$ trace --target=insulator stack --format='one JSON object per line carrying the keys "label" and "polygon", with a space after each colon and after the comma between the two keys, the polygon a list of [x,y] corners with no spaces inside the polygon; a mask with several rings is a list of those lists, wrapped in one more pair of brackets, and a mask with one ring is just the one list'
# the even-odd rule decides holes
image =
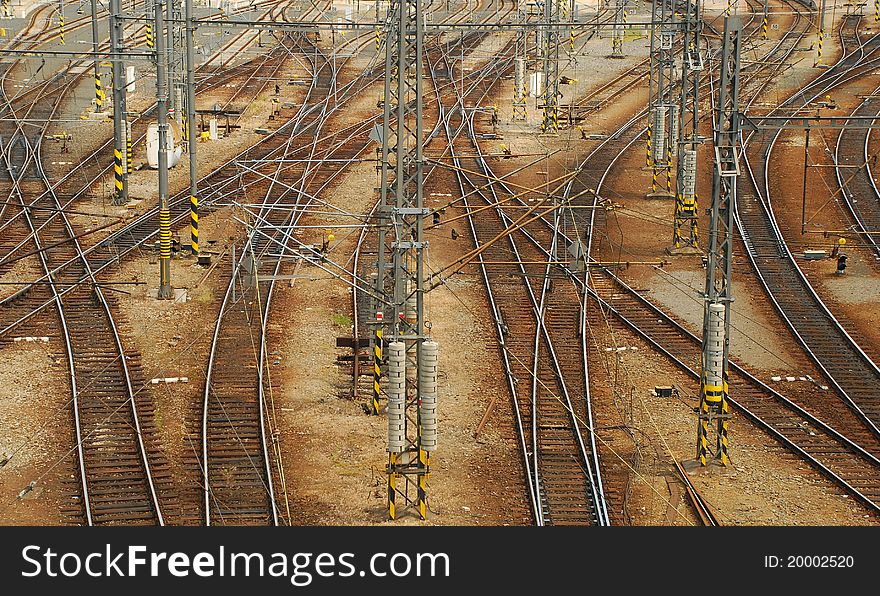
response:
{"label": "insulator stack", "polygon": [[669,142],[671,147],[675,148],[679,139],[679,105],[674,104],[670,106],[671,112]]}
{"label": "insulator stack", "polygon": [[697,154],[696,150],[686,150],[684,153],[683,176],[683,194],[686,200],[691,200],[696,196]]}
{"label": "insulator stack", "polygon": [[416,297],[414,293],[410,293],[405,302],[405,318],[408,324],[413,325],[416,323],[417,315],[417,310]]}
{"label": "insulator stack", "polygon": [[403,452],[405,447],[405,412],[406,392],[405,369],[405,343],[398,341],[387,343],[388,353],[388,386],[387,399],[388,437],[387,452],[397,454]]}
{"label": "insulator stack", "polygon": [[513,111],[513,119],[526,120],[526,66],[524,58],[515,58],[515,65],[514,88]]}
{"label": "insulator stack", "polygon": [[438,422],[437,413],[437,389],[438,367],[438,355],[439,347],[437,342],[425,341],[421,346],[419,369],[419,394],[420,398],[419,409],[421,448],[433,453],[437,447]]}
{"label": "insulator stack", "polygon": [[667,108],[664,106],[655,108],[652,135],[653,162],[657,163],[666,163],[666,128]]}
{"label": "insulator stack", "polygon": [[[725,331],[724,327],[725,313],[725,306],[721,303],[710,303],[708,307],[709,311],[706,342],[707,348],[707,361],[705,365],[707,396],[707,401],[720,401],[720,390],[722,386]],[[719,391],[717,396],[708,394],[714,390]]]}

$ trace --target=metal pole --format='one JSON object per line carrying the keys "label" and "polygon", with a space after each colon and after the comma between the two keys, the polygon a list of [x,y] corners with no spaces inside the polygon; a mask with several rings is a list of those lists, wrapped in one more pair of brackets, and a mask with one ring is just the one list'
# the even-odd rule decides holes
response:
{"label": "metal pole", "polygon": [[160,215],[160,283],[157,296],[160,300],[173,298],[170,275],[170,231],[168,207],[168,169],[167,140],[168,134],[167,111],[167,89],[166,70],[168,57],[165,50],[164,21],[165,0],[155,0],[155,23],[157,62],[156,87],[158,134],[158,183]]}
{"label": "metal pole", "polygon": [[99,39],[97,9],[97,0],[91,0],[91,4],[92,20],[91,24],[92,34],[92,47],[95,57],[93,62],[95,86],[95,112],[103,112],[104,94],[101,83],[100,70],[98,53]]}
{"label": "metal pole", "polygon": [[65,8],[63,0],[59,0],[59,30],[60,44],[63,45],[65,44],[65,33],[64,16],[64,12]]}
{"label": "metal pole", "polygon": [[768,8],[769,0],[764,0],[763,12],[762,27],[762,40],[766,40],[768,37]]}
{"label": "metal pole", "polygon": [[817,19],[817,25],[818,29],[817,34],[817,54],[814,66],[818,66],[821,64],[822,54],[822,49],[824,37],[824,19],[826,3],[826,0],[822,0]]}
{"label": "metal pole", "polygon": [[185,0],[186,40],[186,110],[185,117],[188,134],[189,167],[191,206],[191,254],[197,257],[199,253],[198,211],[199,207],[198,193],[197,154],[198,132],[196,124],[195,101],[195,64],[194,41],[195,29],[193,23],[192,6],[194,0]]}
{"label": "metal pole", "polygon": [[807,128],[805,135],[804,156],[803,179],[802,208],[802,227],[801,234],[805,235],[805,219],[806,201],[807,179],[809,154],[808,153],[810,134],[810,128]]}
{"label": "metal pole", "polygon": [[[435,399],[435,393],[429,393],[431,382],[423,378],[423,345],[426,341],[424,314],[424,254],[423,219],[427,212],[423,199],[424,160],[423,155],[423,82],[422,71],[424,44],[423,0],[401,0],[391,5],[387,39],[381,175],[381,212],[394,234],[382,233],[379,251],[391,253],[391,271],[379,269],[379,289],[391,287],[392,318],[388,329],[389,386],[388,409],[389,438],[388,445],[388,512],[393,520],[398,514],[398,496],[402,497],[404,506],[417,506],[419,518],[425,519],[427,512],[427,479],[430,453],[435,447],[435,441],[423,433],[424,397]],[[417,499],[411,499],[407,489],[399,491],[396,486],[400,477],[405,478],[405,487],[417,486]],[[415,391],[408,391],[405,372],[414,364]],[[425,428],[432,432],[437,428],[434,418]],[[436,410],[432,408],[429,416],[435,416]]]}
{"label": "metal pole", "polygon": [[[706,275],[701,372],[700,406],[698,412],[697,461],[704,466],[712,460],[728,466],[728,428],[729,424],[728,381],[730,323],[731,314],[734,212],[739,164],[740,119],[739,108],[739,84],[742,24],[738,17],[726,17],[724,26],[714,139],[716,157],[713,176]],[[714,446],[710,445],[709,430],[714,427],[717,439]]]}
{"label": "metal pole", "polygon": [[[174,50],[175,46],[174,39],[174,26],[172,22],[168,22],[167,25],[165,49],[166,61],[167,93],[167,106],[169,114],[174,114],[176,107],[173,89],[176,81],[176,75],[174,67]],[[167,6],[167,15],[169,20],[173,18],[173,8],[174,0],[166,0]],[[161,35],[162,31],[157,31],[157,35]]]}
{"label": "metal pole", "polygon": [[701,0],[684,0],[684,36],[682,42],[683,48],[681,72],[681,90],[677,122],[681,137],[681,141],[675,144],[677,163],[676,188],[672,247],[666,251],[670,254],[695,254],[699,252],[696,180],[697,172],[697,151],[699,144],[699,103],[700,73],[704,66],[701,51]]}
{"label": "metal pole", "polygon": [[126,150],[126,85],[124,79],[124,65],[119,53],[122,49],[122,33],[123,23],[121,19],[121,0],[110,0],[110,36],[111,50],[113,54],[112,65],[113,103],[114,141],[114,175],[115,191],[113,197],[113,203],[117,205],[128,203],[128,177],[123,165],[123,155]]}

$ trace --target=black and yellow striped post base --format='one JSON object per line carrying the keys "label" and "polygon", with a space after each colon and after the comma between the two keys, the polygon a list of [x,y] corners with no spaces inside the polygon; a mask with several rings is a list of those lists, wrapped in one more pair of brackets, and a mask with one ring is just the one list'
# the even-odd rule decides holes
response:
{"label": "black and yellow striped post base", "polygon": [[381,329],[377,329],[375,333],[374,343],[373,364],[373,380],[374,382],[372,396],[372,406],[371,413],[377,416],[380,412],[380,406],[379,402],[381,393],[381,365],[383,354],[383,333]]}
{"label": "black and yellow striped post base", "polygon": [[418,497],[418,507],[420,519],[425,520],[427,516],[427,480],[428,474],[429,456],[428,452],[423,449],[419,449]]}
{"label": "black and yellow striped post base", "polygon": [[722,465],[726,466],[729,465],[729,448],[728,437],[730,413],[729,410],[729,388],[727,379],[728,373],[725,371],[725,378],[723,382],[723,390],[721,406],[721,415],[719,429],[718,456]]}
{"label": "black and yellow striped post base", "polygon": [[118,149],[114,148],[114,194],[113,203],[117,205],[122,204],[126,202],[125,193],[125,185],[123,163],[123,157],[122,152]]}
{"label": "black and yellow striped post base", "polygon": [[101,77],[100,73],[95,75],[95,111],[99,112],[103,111],[104,102],[105,98],[105,94],[102,88],[102,84]]}
{"label": "black and yellow striped post base", "polygon": [[133,150],[130,127],[127,131],[126,142],[126,170],[128,175],[131,175],[133,172]]}
{"label": "black and yellow striped post base", "polygon": [[396,453],[389,453],[388,476],[388,489],[387,493],[389,518],[393,520],[396,519],[397,512],[396,509],[396,487],[397,477],[396,473],[397,457]]}
{"label": "black and yellow striped post base", "polygon": [[[730,412],[729,413],[728,386],[726,379],[721,385],[710,385],[704,381],[702,385],[701,398],[698,414],[697,460],[702,467],[712,463],[719,463],[724,466],[729,465],[729,447],[728,436]],[[713,449],[709,436],[710,429],[714,426],[717,434],[717,439]]]}
{"label": "black and yellow striped post base", "polygon": [[170,211],[168,208],[167,203],[163,202],[159,212],[160,226],[159,230],[160,246],[160,284],[157,295],[159,299],[173,299],[173,290],[171,286],[170,264],[171,256],[171,242]]}
{"label": "black and yellow striped post base", "polygon": [[765,16],[762,21],[762,40],[767,40],[768,36],[768,18]]}
{"label": "black and yellow striped post base", "polygon": [[154,46],[154,41],[152,25],[151,23],[147,23],[145,29],[145,44],[148,49],[152,49]]}
{"label": "black and yellow striped post base", "polygon": [[817,54],[815,62],[813,66],[817,67],[821,65],[822,51],[822,47],[824,35],[824,31],[820,29],[818,33],[817,44]]}
{"label": "black and yellow striped post base", "polygon": [[65,45],[65,34],[64,17],[62,13],[59,13],[59,41],[61,45]]}
{"label": "black and yellow striped post base", "polygon": [[646,168],[652,168],[652,125],[650,121],[647,126],[646,137]]}
{"label": "black and yellow striped post base", "polygon": [[198,257],[199,253],[199,231],[198,224],[199,217],[198,213],[199,209],[198,197],[191,195],[191,207],[190,211],[191,219],[191,255]]}

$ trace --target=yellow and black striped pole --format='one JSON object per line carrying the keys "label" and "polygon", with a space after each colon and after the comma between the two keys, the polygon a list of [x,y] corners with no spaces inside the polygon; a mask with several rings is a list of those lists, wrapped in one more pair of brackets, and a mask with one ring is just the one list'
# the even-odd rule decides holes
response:
{"label": "yellow and black striped pole", "polygon": [[96,111],[98,112],[103,111],[103,106],[105,94],[102,88],[101,74],[96,72],[95,77],[95,91]]}
{"label": "yellow and black striped pole", "polygon": [[709,385],[705,377],[702,383],[700,410],[700,423],[698,429],[698,458],[702,466],[707,465],[707,459],[711,453],[708,444],[708,434],[711,415],[710,410],[717,410],[723,399],[723,387],[720,385]]}
{"label": "yellow and black striped pole", "polygon": [[725,466],[729,465],[729,447],[728,443],[729,411],[729,390],[728,379],[729,373],[725,370],[723,383],[721,407],[721,417],[719,425],[719,447],[721,463]]}
{"label": "yellow and black striped pole", "polygon": [[874,21],[876,22],[880,21],[880,0],[875,0],[874,3]]}
{"label": "yellow and black striped pole", "polygon": [[128,175],[131,175],[133,172],[133,150],[131,134],[131,125],[127,123],[126,132],[126,170]]}
{"label": "yellow and black striped pole", "polygon": [[[59,36],[60,44],[63,45],[65,44],[65,38],[64,17],[63,12],[59,12]],[[63,11],[63,6],[62,9]]]}
{"label": "yellow and black striped pole", "polygon": [[389,466],[388,489],[388,504],[389,516],[392,520],[396,518],[395,495],[396,497],[396,473],[395,473],[397,461],[397,455],[393,452],[389,454]]}
{"label": "yellow and black striped pole", "polygon": [[422,520],[426,519],[427,507],[426,503],[427,487],[427,480],[429,460],[429,453],[420,447],[419,450],[419,457],[420,469],[418,479],[418,503],[419,515]]}
{"label": "yellow and black striped pole", "polygon": [[670,195],[672,191],[671,187],[672,173],[672,161],[671,142],[667,149],[666,175],[666,190]]}
{"label": "yellow and black striped pole", "polygon": [[123,162],[123,157],[122,152],[118,149],[114,147],[114,177],[115,187],[116,205],[121,202],[124,195]]}
{"label": "yellow and black striped pole", "polygon": [[381,375],[381,365],[383,349],[383,334],[381,329],[377,329],[375,335],[375,341],[373,359],[373,377],[374,383],[372,401],[372,413],[377,416],[380,412],[379,407],[379,402],[381,391],[380,387]]}
{"label": "yellow and black striped pole", "polygon": [[2,0],[3,4],[3,13],[5,17],[10,17],[11,13],[9,5],[9,0]]}
{"label": "yellow and black striped pole", "polygon": [[824,32],[821,28],[818,33],[817,46],[817,56],[815,61],[814,66],[818,66],[821,62],[822,52],[822,48]]}
{"label": "yellow and black striped pole", "polygon": [[160,285],[158,293],[158,298],[163,299],[169,299],[174,297],[171,288],[170,274],[171,242],[170,211],[165,200],[163,201],[159,212],[160,226],[159,234],[160,240]]}
{"label": "yellow and black striped pole", "polygon": [[191,219],[191,254],[197,257],[199,254],[199,238],[198,221],[199,217],[198,213],[199,207],[198,197],[194,195],[191,195],[191,207],[190,211]]}
{"label": "yellow and black striped pole", "polygon": [[652,140],[652,124],[650,118],[647,126],[646,139],[646,167],[650,168],[652,165],[652,154],[651,150]]}
{"label": "yellow and black striped pole", "polygon": [[146,47],[149,49],[153,49],[154,45],[154,41],[153,34],[152,24],[148,21],[146,25],[145,32],[145,37]]}
{"label": "yellow and black striped pole", "polygon": [[766,14],[763,16],[762,25],[762,40],[767,40],[768,36],[768,18]]}

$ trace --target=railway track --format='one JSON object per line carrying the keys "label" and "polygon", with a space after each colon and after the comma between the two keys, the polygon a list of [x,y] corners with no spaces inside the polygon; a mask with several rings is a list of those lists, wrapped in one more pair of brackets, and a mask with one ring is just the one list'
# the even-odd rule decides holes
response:
{"label": "railway track", "polygon": [[[270,453],[281,458],[273,438],[268,438],[266,392],[269,384],[264,365],[266,357],[266,330],[274,289],[273,279],[254,287],[252,267],[247,264],[258,260],[264,269],[276,275],[288,254],[289,230],[300,218],[312,199],[325,189],[347,164],[367,148],[368,125],[340,129],[340,134],[321,135],[336,107],[329,104],[338,74],[327,56],[321,55],[322,64],[314,64],[315,75],[304,108],[311,102],[322,105],[320,110],[303,110],[297,120],[297,129],[304,131],[311,130],[312,142],[295,146],[281,136],[277,159],[298,162],[295,166],[279,160],[277,170],[249,185],[251,195],[261,196],[262,207],[256,213],[258,224],[240,251],[241,257],[234,265],[214,332],[205,385],[202,427],[202,467],[204,475],[204,518],[207,525],[279,524],[279,508],[274,487],[274,475]],[[332,164],[322,167],[313,164],[323,159],[333,159]]]}
{"label": "railway track", "polygon": [[872,129],[859,129],[855,127],[873,124],[880,115],[880,99],[873,96],[880,93],[880,88],[865,99],[850,115],[857,120],[852,121],[852,127],[844,128],[837,137],[834,156],[835,167],[835,172],[844,202],[854,224],[855,231],[874,253],[875,259],[880,259],[880,241],[876,233],[880,228],[880,194],[874,176],[876,165],[869,148],[871,143]]}
{"label": "railway track", "polygon": [[[740,184],[736,207],[736,218],[748,256],[761,283],[776,309],[805,351],[826,375],[843,401],[875,436],[880,437],[880,402],[876,390],[880,377],[880,369],[849,334],[817,295],[797,264],[785,241],[774,214],[769,189],[769,159],[781,131],[749,134],[743,141],[745,169],[751,184]],[[853,75],[856,69],[873,67],[873,58],[880,47],[880,40],[875,36],[863,44],[858,33],[859,17],[849,17],[845,23],[841,35],[847,51],[842,59],[781,106],[788,114],[794,114],[811,101]]]}
{"label": "railway track", "polygon": [[[535,524],[542,525],[609,525],[609,521],[591,426],[587,361],[581,334],[572,332],[572,325],[582,321],[581,297],[568,282],[557,283],[550,292],[549,265],[540,264],[545,260],[511,234],[503,242],[491,242],[513,224],[501,210],[485,209],[476,217],[467,216],[468,224],[479,254],[479,265],[496,325],[505,375],[512,398]],[[464,89],[441,84],[435,75],[432,80],[441,110],[446,149],[455,167],[455,181],[468,214],[480,204],[492,205],[499,201],[493,186],[474,179],[468,172],[486,171],[486,163],[481,154],[474,122],[474,111],[465,110],[464,105],[480,105],[498,79],[512,67],[512,55],[506,59],[498,58],[468,78]],[[441,58],[446,65],[429,71],[454,73],[455,67],[445,52]]]}
{"label": "railway track", "polygon": [[[876,441],[863,429],[848,430],[848,437],[842,434],[758,380],[732,361],[730,384],[733,405],[752,421],[854,496],[870,510],[877,511],[878,500],[877,455]],[[699,378],[700,340],[606,269],[598,268],[591,275],[590,293],[601,306],[614,315],[633,331],[695,378]],[[598,193],[610,168],[599,174]]]}
{"label": "railway track", "polygon": [[[54,304],[65,349],[70,377],[74,439],[79,475],[74,497],[77,504],[67,512],[88,525],[141,524],[164,524],[157,486],[167,486],[168,472],[158,450],[150,405],[146,400],[136,398],[133,387],[142,382],[138,361],[124,349],[110,303],[85,260],[70,223],[51,187],[43,167],[40,153],[46,125],[34,135],[24,122],[25,118],[48,122],[55,114],[69,81],[44,86],[23,113],[17,111],[3,86],[2,91],[13,122],[4,123],[5,129],[14,126],[1,153],[10,197],[19,203],[22,221],[29,232],[28,241],[43,272],[47,275],[61,262],[72,263],[64,275],[51,276],[44,288]],[[82,278],[89,280],[87,284],[79,283]]]}
{"label": "railway track", "polygon": [[[735,394],[749,397],[736,403],[746,415],[793,451],[812,463],[833,480],[845,488],[870,509],[877,510],[877,480],[865,477],[864,471],[876,467],[876,456],[812,416],[737,367],[737,374],[741,373],[749,379],[750,387],[737,387],[738,379],[732,379]],[[698,370],[699,340],[692,336],[685,342],[686,332],[657,309],[645,301],[628,312],[618,309],[610,310],[680,365],[691,372]],[[597,182],[597,192],[617,155],[633,144],[641,133],[626,135],[627,126],[610,140],[612,162],[602,160],[595,152],[584,162],[590,166],[586,177]],[[627,303],[631,306],[642,298],[629,288],[627,292],[611,292],[615,304]],[[795,35],[786,43],[786,39],[776,48],[789,54],[799,40]],[[572,195],[586,188],[581,175],[576,186],[568,191]],[[582,221],[572,228],[589,231],[590,222]],[[601,300],[594,286],[589,291],[594,298]],[[681,344],[667,345],[676,338]],[[690,365],[684,355],[689,353]],[[768,401],[768,394],[774,399]],[[606,270],[601,273],[611,275]]]}
{"label": "railway track", "polygon": [[[204,518],[206,524],[279,524],[284,520],[279,501],[287,502],[285,490],[278,496],[273,478],[283,479],[280,448],[268,417],[267,393],[272,390],[266,360],[267,341],[266,331],[272,305],[274,278],[256,284],[251,265],[255,260],[273,276],[279,273],[284,262],[296,254],[300,260],[325,268],[319,252],[302,245],[289,231],[295,225],[308,220],[307,209],[369,145],[370,120],[326,134],[321,133],[337,117],[340,106],[331,101],[337,94],[334,88],[340,73],[327,57],[322,55],[322,63],[314,65],[315,74],[310,92],[319,98],[309,109],[304,105],[293,129],[312,141],[297,145],[283,143],[272,157],[280,161],[262,166],[266,173],[255,177],[255,182],[243,181],[249,188],[249,196],[261,196],[259,207],[251,207],[257,223],[240,252],[241,258],[234,264],[214,334],[206,378],[202,424],[202,467],[204,474]],[[291,523],[290,509],[286,507],[287,523]],[[371,68],[365,74],[375,76]]]}

